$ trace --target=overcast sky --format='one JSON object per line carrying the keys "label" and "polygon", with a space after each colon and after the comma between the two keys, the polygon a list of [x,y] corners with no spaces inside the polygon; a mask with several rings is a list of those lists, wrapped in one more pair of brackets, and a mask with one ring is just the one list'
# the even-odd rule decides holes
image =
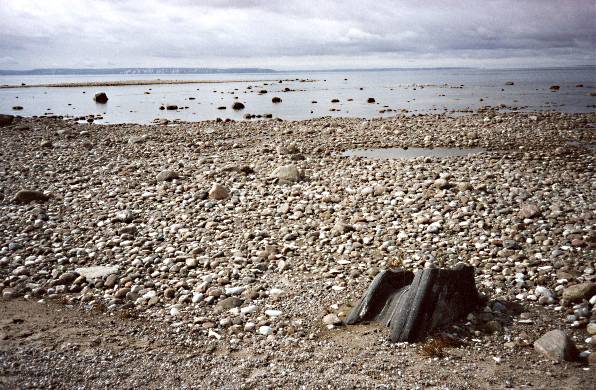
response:
{"label": "overcast sky", "polygon": [[562,66],[595,63],[596,37],[596,13],[594,0],[468,0],[398,1],[250,0],[143,0],[0,0],[0,69],[17,69],[56,67],[265,67],[279,69],[323,69],[330,68],[474,66],[489,67]]}

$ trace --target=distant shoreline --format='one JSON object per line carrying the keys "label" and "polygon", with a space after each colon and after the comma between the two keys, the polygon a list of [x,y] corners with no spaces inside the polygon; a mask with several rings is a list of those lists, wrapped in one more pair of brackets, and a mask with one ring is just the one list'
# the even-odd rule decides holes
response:
{"label": "distant shoreline", "polygon": [[36,88],[43,87],[62,88],[85,87],[125,86],[136,85],[136,86],[149,85],[157,85],[164,84],[168,85],[173,84],[206,84],[229,83],[265,82],[294,81],[292,80],[269,79],[263,80],[192,80],[165,80],[158,79],[154,80],[125,80],[103,81],[71,82],[73,83],[54,83],[32,84],[10,84],[0,85],[0,89],[17,88]]}

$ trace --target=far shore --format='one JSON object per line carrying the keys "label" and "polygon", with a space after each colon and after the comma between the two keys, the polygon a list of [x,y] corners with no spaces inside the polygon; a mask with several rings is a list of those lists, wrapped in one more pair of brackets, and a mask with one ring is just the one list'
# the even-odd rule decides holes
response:
{"label": "far shore", "polygon": [[154,80],[126,80],[104,81],[75,82],[69,83],[56,83],[34,84],[24,84],[0,85],[0,88],[24,88],[47,87],[65,88],[80,87],[91,87],[114,86],[147,85],[172,84],[205,84],[228,83],[266,82],[292,81],[294,80],[281,80],[277,79],[257,80],[166,80],[156,79]]}

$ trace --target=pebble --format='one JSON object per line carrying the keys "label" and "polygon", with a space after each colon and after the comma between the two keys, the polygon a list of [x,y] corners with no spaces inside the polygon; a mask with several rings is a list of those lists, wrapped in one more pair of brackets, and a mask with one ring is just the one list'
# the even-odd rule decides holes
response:
{"label": "pebble", "polygon": [[[17,119],[37,129],[25,145],[7,131],[14,152],[8,154],[4,195],[34,188],[52,196],[50,201],[35,204],[0,202],[0,265],[3,296],[28,295],[36,299],[61,298],[73,305],[90,306],[104,304],[112,310],[131,308],[150,321],[174,323],[175,334],[186,337],[186,328],[193,329],[192,340],[207,340],[209,328],[226,340],[237,337],[241,348],[252,344],[264,325],[281,345],[318,345],[323,327],[341,325],[343,307],[361,294],[380,270],[395,266],[416,270],[430,264],[439,268],[465,261],[475,266],[478,289],[492,292],[491,300],[514,301],[516,296],[532,315],[506,322],[510,309],[482,311],[471,321],[457,325],[472,334],[486,330],[498,333],[482,339],[490,352],[496,339],[530,329],[536,334],[556,327],[584,339],[589,331],[596,295],[587,291],[571,295],[575,285],[595,282],[590,249],[593,242],[592,184],[593,156],[580,148],[566,146],[567,140],[591,141],[588,132],[574,131],[596,121],[594,114],[540,114],[540,121],[530,121],[526,113],[504,112],[489,111],[461,116],[435,115],[404,115],[372,120],[327,118],[304,121],[225,121],[143,126],[127,125],[96,126],[84,136],[94,148],[84,149],[81,132],[90,126],[63,121]],[[388,147],[482,147],[488,152],[470,156],[380,160],[337,156],[347,149]],[[230,196],[220,200],[209,195],[216,182],[227,190]],[[169,167],[174,174],[159,182],[155,174]],[[321,310],[332,310],[334,317],[322,323]],[[53,148],[41,148],[41,140],[52,140]],[[174,320],[170,314],[174,304],[180,315]]]}
{"label": "pebble", "polygon": [[291,164],[289,165],[281,166],[273,170],[271,174],[272,177],[277,178],[280,182],[284,182],[288,183],[297,182],[303,179],[304,175],[302,171],[300,171],[296,165]]}
{"label": "pebble", "polygon": [[275,318],[281,315],[282,313],[283,312],[279,310],[269,309],[265,311],[265,313],[267,316]]}
{"label": "pebble", "polygon": [[341,319],[335,314],[332,313],[325,315],[322,320],[322,322],[326,325],[338,325],[342,324],[342,323]]}
{"label": "pebble", "polygon": [[170,181],[179,178],[179,174],[176,172],[172,170],[164,170],[159,173],[156,177],[156,181],[160,182],[165,181]]}
{"label": "pebble", "polygon": [[230,197],[230,193],[228,189],[225,187],[217,183],[215,183],[210,190],[208,195],[210,199],[218,200],[222,200],[227,199]]}
{"label": "pebble", "polygon": [[[273,332],[273,328],[269,326],[260,326],[258,330],[258,333],[265,336],[271,335]],[[246,330],[246,327],[245,328]]]}

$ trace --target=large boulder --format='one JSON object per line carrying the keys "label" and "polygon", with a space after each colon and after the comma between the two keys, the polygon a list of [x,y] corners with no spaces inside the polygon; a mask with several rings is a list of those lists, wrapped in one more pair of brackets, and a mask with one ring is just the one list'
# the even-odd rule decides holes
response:
{"label": "large boulder", "polygon": [[571,339],[564,331],[556,329],[548,332],[534,342],[534,349],[539,352],[551,360],[559,362],[564,361],[573,361],[578,358],[579,352]]}
{"label": "large boulder", "polygon": [[234,102],[232,106],[232,109],[237,110],[241,110],[245,108],[245,105],[243,103],[239,102]]}
{"label": "large boulder", "polygon": [[107,94],[104,92],[100,92],[95,94],[94,99],[95,102],[103,104],[107,103],[108,99]]}
{"label": "large boulder", "polygon": [[7,126],[12,124],[14,120],[14,116],[10,115],[0,114],[0,127],[2,127]]}

